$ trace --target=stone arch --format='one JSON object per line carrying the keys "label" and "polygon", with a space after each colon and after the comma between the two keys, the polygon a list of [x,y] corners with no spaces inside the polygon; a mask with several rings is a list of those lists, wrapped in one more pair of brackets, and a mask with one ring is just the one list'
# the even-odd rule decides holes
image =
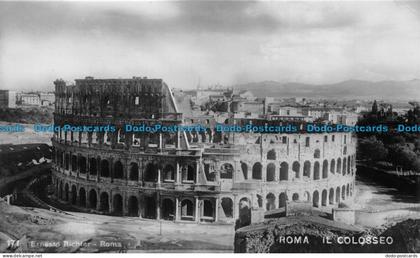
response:
{"label": "stone arch", "polygon": [[102,192],[100,195],[100,204],[99,211],[108,212],[109,212],[109,196],[107,192]]}
{"label": "stone arch", "polygon": [[306,177],[310,177],[311,171],[311,165],[310,161],[305,161],[304,164],[303,176]]}
{"label": "stone arch", "polygon": [[112,201],[113,206],[113,210],[112,211],[114,215],[123,215],[123,199],[121,195],[119,194],[115,194],[113,197],[113,203]]}
{"label": "stone arch", "polygon": [[322,206],[327,206],[327,198],[328,194],[326,189],[325,188],[322,192]]}
{"label": "stone arch", "polygon": [[248,165],[244,162],[241,161],[241,169],[245,180],[248,179]]}
{"label": "stone arch", "polygon": [[351,174],[351,160],[350,156],[348,156],[347,161],[347,174]]}
{"label": "stone arch", "polygon": [[294,193],[292,196],[292,201],[296,201],[294,202],[299,201],[299,194],[298,193]]}
{"label": "stone arch", "polygon": [[76,155],[72,155],[71,162],[71,170],[74,172],[78,171],[77,170],[77,157]]}
{"label": "stone arch", "polygon": [[163,180],[167,182],[173,182],[175,179],[175,170],[173,166],[169,164],[165,166],[163,172]]}
{"label": "stone arch", "polygon": [[320,150],[319,149],[315,149],[314,154],[314,158],[318,159],[319,157],[320,159]]}
{"label": "stone arch", "polygon": [[233,177],[233,173],[234,169],[231,163],[226,163],[221,166],[220,177],[222,179],[232,179]]}
{"label": "stone arch", "polygon": [[310,194],[308,191],[305,191],[304,194],[304,199],[306,202],[310,202],[311,199]]}
{"label": "stone arch", "polygon": [[128,216],[137,217],[139,216],[139,209],[138,200],[136,196],[130,196],[128,200]]}
{"label": "stone arch", "polygon": [[337,168],[336,172],[339,174],[341,174],[341,169],[342,165],[341,162],[341,158],[338,158],[337,161]]}
{"label": "stone arch", "polygon": [[275,209],[275,195],[271,193],[269,193],[268,195],[267,193],[266,200],[266,209],[267,211]]}
{"label": "stone arch", "polygon": [[345,185],[343,185],[341,189],[342,200],[345,200]]}
{"label": "stone arch", "polygon": [[313,199],[312,197],[313,203],[313,207],[319,207],[319,193],[316,189],[313,193]]}
{"label": "stone arch", "polygon": [[334,189],[332,188],[330,188],[329,193],[329,204],[332,205],[334,204]]}
{"label": "stone arch", "polygon": [[157,218],[156,211],[156,201],[154,197],[152,196],[145,196],[144,199],[144,217],[150,219],[155,219]]}
{"label": "stone arch", "polygon": [[335,159],[332,159],[330,165],[330,172],[333,174],[335,174],[335,168],[336,164],[335,163]]}
{"label": "stone arch", "polygon": [[244,197],[245,198],[241,198],[238,204],[239,208],[239,226],[245,226],[250,224],[251,222],[251,202],[248,198]]}
{"label": "stone arch", "polygon": [[157,168],[155,164],[151,163],[147,164],[145,171],[144,180],[145,181],[152,182],[156,182],[157,180]]}
{"label": "stone arch", "polygon": [[253,165],[252,172],[252,178],[255,179],[261,180],[262,178],[262,167],[261,163],[257,162]]}
{"label": "stone arch", "polygon": [[214,208],[213,202],[210,200],[203,200],[203,216],[205,217],[209,217],[214,218],[215,209]]}
{"label": "stone arch", "polygon": [[130,165],[130,169],[129,178],[131,181],[138,181],[139,177],[139,167],[137,163],[136,162],[132,162]]}
{"label": "stone arch", "polygon": [[327,178],[328,176],[328,162],[329,161],[325,160],[323,162],[322,174],[322,178]]}
{"label": "stone arch", "polygon": [[340,187],[337,187],[336,190],[335,198],[335,202],[338,203],[340,202]]}
{"label": "stone arch", "polygon": [[97,175],[97,160],[95,158],[91,158],[89,162],[90,163],[89,168],[89,174],[92,175]]}
{"label": "stone arch", "polygon": [[274,149],[273,149],[267,152],[267,160],[276,160],[276,153]]}
{"label": "stone arch", "polygon": [[300,176],[300,163],[298,161],[294,161],[292,165],[292,169],[295,174],[295,178],[299,178]]}
{"label": "stone arch", "polygon": [[101,160],[101,177],[109,177],[109,164],[108,160],[104,159],[105,160]]}
{"label": "stone arch", "polygon": [[162,201],[162,216],[161,214],[162,219],[167,220],[174,220],[175,218],[175,210],[174,205],[175,207],[173,200],[166,198]]}
{"label": "stone arch", "polygon": [[313,179],[315,180],[319,180],[320,178],[320,165],[318,161],[317,160],[314,164],[314,175]]}
{"label": "stone arch", "polygon": [[64,199],[65,201],[69,201],[69,187],[68,183],[66,183],[64,189]]}
{"label": "stone arch", "polygon": [[286,162],[282,162],[280,165],[280,181],[287,181],[288,179],[288,163]]}
{"label": "stone arch", "polygon": [[348,185],[347,183],[346,192],[346,196],[349,197],[350,193],[349,183]]}
{"label": "stone arch", "polygon": [[79,169],[80,173],[85,174],[87,173],[87,168],[86,164],[87,162],[85,157],[84,156],[80,156],[79,159]]}
{"label": "stone arch", "polygon": [[193,202],[189,199],[183,199],[181,203],[181,219],[185,218],[188,219],[192,219],[194,215],[194,206]]}
{"label": "stone arch", "polygon": [[122,162],[118,160],[114,164],[114,178],[119,179],[123,179],[124,177],[124,171]]}
{"label": "stone arch", "polygon": [[282,192],[284,193],[280,193],[279,196],[279,208],[286,207],[287,197],[286,193]]}
{"label": "stone arch", "polygon": [[230,218],[234,217],[233,216],[233,202],[231,198],[225,197],[221,199],[221,205],[225,215],[225,217]]}
{"label": "stone arch", "polygon": [[347,167],[347,160],[344,156],[343,160],[343,164],[342,173],[343,176],[346,175]]}
{"label": "stone arch", "polygon": [[71,203],[72,205],[76,205],[77,203],[77,189],[75,185],[72,185],[71,190],[71,194],[72,192],[71,196],[72,198]]}
{"label": "stone arch", "polygon": [[95,209],[97,208],[97,194],[95,190],[93,189],[92,188],[89,192],[89,203],[90,207],[88,208]]}
{"label": "stone arch", "polygon": [[82,186],[79,190],[79,206],[84,207],[86,207],[86,192],[84,188]]}
{"label": "stone arch", "polygon": [[267,166],[266,171],[266,180],[269,181],[275,181],[275,165],[273,163],[269,163]]}

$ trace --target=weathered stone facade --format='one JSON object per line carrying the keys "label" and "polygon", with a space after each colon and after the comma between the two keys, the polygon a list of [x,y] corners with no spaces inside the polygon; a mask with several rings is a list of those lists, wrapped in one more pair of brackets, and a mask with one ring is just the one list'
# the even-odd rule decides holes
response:
{"label": "weathered stone facade", "polygon": [[[249,216],[251,208],[270,210],[283,207],[288,203],[311,202],[314,209],[330,209],[340,202],[352,200],[355,178],[355,141],[351,133],[303,134],[220,133],[213,130],[217,118],[187,121],[178,110],[171,92],[166,84],[160,79],[133,78],[101,80],[90,78],[76,81],[76,85],[68,86],[61,80],[56,81],[56,99],[54,119],[56,125],[117,125],[116,132],[75,133],[55,132],[53,140],[54,152],[53,181],[56,187],[57,198],[88,211],[127,216],[139,216],[143,218],[201,222],[233,222],[242,216]],[[124,133],[123,124],[155,124],[157,123],[168,125],[201,124],[209,127],[205,133]],[[242,120],[228,119],[225,123],[237,124],[251,122]],[[259,124],[264,121],[252,121]]]}

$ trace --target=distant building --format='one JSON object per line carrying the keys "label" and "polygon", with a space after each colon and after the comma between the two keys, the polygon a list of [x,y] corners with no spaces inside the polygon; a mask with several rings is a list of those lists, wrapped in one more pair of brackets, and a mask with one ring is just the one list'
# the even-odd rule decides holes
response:
{"label": "distant building", "polygon": [[19,101],[21,105],[39,106],[41,105],[41,100],[39,95],[38,94],[28,93],[21,93],[19,97]]}
{"label": "distant building", "polygon": [[55,102],[55,97],[54,93],[41,93],[39,94],[40,100],[40,102],[42,106],[46,106],[53,105]]}
{"label": "distant building", "polygon": [[16,106],[16,93],[15,91],[5,90],[0,90],[0,108],[15,108]]}

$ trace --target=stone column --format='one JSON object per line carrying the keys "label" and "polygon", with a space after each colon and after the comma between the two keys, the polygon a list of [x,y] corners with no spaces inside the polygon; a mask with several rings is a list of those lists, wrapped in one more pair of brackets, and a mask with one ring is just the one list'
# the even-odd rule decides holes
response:
{"label": "stone column", "polygon": [[219,198],[215,198],[215,221],[216,223],[219,219]]}
{"label": "stone column", "polygon": [[180,167],[179,162],[176,162],[176,176],[175,180],[177,184],[180,184],[181,183],[180,172]]}
{"label": "stone column", "polygon": [[199,205],[200,207],[199,203],[200,205],[199,198],[197,197],[195,197],[195,221],[198,222],[199,222],[199,216],[200,218],[199,210],[200,212],[199,207],[200,209]]}
{"label": "stone column", "polygon": [[157,194],[156,199],[156,219],[159,220],[161,219],[160,212],[160,194]]}
{"label": "stone column", "polygon": [[179,207],[180,204],[179,199],[177,196],[175,199],[175,221],[179,221],[180,220]]}

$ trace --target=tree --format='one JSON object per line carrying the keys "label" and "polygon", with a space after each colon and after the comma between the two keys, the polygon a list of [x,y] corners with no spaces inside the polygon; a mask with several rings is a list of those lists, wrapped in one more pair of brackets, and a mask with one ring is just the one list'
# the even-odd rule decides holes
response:
{"label": "tree", "polygon": [[364,139],[359,142],[358,150],[358,154],[359,154],[361,158],[367,159],[373,161],[378,161],[386,159],[388,155],[388,151],[383,142],[378,140],[375,136],[371,136],[369,137]]}

